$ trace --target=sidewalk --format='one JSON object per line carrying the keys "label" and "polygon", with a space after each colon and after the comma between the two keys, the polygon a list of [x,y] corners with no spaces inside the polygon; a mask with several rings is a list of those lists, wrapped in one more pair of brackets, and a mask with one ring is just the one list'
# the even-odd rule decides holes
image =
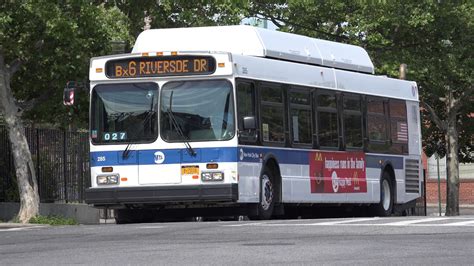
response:
{"label": "sidewalk", "polygon": [[[460,216],[461,216],[470,215],[468,216],[474,215],[474,205],[460,205],[459,208],[460,212]],[[438,204],[427,203],[427,216],[439,216],[439,208]],[[447,205],[443,204],[441,206],[441,212],[442,216],[444,216],[446,208],[446,206]]]}

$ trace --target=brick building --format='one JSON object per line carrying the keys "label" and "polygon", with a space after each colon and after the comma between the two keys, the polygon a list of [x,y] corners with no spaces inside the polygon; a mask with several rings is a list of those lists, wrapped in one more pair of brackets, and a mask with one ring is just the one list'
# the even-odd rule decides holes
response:
{"label": "brick building", "polygon": [[[460,205],[474,205],[474,163],[466,164],[459,163],[460,185],[459,195]],[[437,160],[435,156],[424,159],[424,166],[426,170],[426,187],[427,203],[430,204],[438,203],[438,173]],[[439,158],[440,191],[441,193],[441,203],[446,204],[446,158]]]}

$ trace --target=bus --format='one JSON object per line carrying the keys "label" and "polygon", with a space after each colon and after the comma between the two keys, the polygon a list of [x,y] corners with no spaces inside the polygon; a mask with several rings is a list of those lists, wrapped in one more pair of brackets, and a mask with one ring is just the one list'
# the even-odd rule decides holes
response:
{"label": "bus", "polygon": [[[373,64],[367,52],[361,47],[243,25],[227,26],[145,30],[139,35],[131,53],[92,58],[90,64],[90,155],[91,187],[86,190],[86,203],[98,208],[114,209],[116,223],[139,222],[155,219],[168,210],[198,216],[202,212],[216,210],[224,215],[228,209],[253,219],[269,219],[290,214],[293,209],[315,206],[367,206],[376,216],[388,216],[411,207],[421,195],[421,137],[418,90],[415,82],[375,75]],[[73,89],[65,91],[65,102],[71,102]]]}

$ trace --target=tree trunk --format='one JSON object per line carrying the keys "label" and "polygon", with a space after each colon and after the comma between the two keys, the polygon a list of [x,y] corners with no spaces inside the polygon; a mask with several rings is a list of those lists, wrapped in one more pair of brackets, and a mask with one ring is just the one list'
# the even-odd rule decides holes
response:
{"label": "tree trunk", "polygon": [[459,215],[459,174],[458,143],[458,134],[456,126],[456,120],[452,121],[449,121],[447,131],[447,144],[448,148],[446,156],[447,192],[446,212],[446,216],[455,216]]}
{"label": "tree trunk", "polygon": [[[20,198],[20,210],[18,214],[19,221],[23,223],[28,223],[31,218],[39,214],[39,196],[34,165],[22,123],[18,113],[18,108],[14,101],[10,85],[11,77],[16,70],[6,66],[4,62],[4,57],[0,50],[0,107],[3,112],[5,121],[8,129],[10,142],[12,146],[13,155]],[[17,68],[18,66],[13,67]]]}

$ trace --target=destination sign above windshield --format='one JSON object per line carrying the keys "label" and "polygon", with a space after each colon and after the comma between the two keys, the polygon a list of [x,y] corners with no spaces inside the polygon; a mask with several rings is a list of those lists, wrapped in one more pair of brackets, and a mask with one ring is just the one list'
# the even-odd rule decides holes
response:
{"label": "destination sign above windshield", "polygon": [[148,57],[130,58],[110,61],[106,63],[106,75],[110,78],[126,78],[149,77],[171,76],[184,75],[205,75],[214,73],[216,67],[215,58],[208,56],[159,56],[155,57]]}

